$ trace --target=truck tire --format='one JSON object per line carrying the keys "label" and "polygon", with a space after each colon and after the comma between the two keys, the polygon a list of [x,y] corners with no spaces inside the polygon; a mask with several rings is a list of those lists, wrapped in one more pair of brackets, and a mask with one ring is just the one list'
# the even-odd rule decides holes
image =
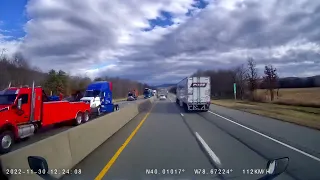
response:
{"label": "truck tire", "polygon": [[90,118],[89,113],[87,110],[83,115],[83,123],[84,123],[88,122]]}
{"label": "truck tire", "polygon": [[0,153],[2,154],[10,152],[13,144],[14,144],[14,137],[12,132],[10,131],[3,131],[0,135],[1,146],[0,147]]}
{"label": "truck tire", "polygon": [[83,120],[83,116],[82,113],[79,112],[76,117],[75,120],[75,125],[79,125],[82,124]]}

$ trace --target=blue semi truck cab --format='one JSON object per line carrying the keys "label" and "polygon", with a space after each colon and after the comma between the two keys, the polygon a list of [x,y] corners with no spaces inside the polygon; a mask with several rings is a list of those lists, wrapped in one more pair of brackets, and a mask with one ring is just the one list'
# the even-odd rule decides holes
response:
{"label": "blue semi truck cab", "polygon": [[151,89],[145,88],[144,93],[143,92],[144,96],[145,100],[146,99],[151,97],[152,96],[152,92]]}
{"label": "blue semi truck cab", "polygon": [[106,113],[113,112],[119,110],[119,105],[117,104],[113,104],[112,91],[112,82],[104,81],[97,81],[88,85],[84,95],[80,100],[89,103],[92,111],[97,113],[97,115],[101,115],[102,113]]}

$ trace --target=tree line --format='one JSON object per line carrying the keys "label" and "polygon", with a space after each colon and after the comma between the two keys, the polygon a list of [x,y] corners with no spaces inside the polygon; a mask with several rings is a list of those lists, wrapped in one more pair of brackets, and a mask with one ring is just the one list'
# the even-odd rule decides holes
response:
{"label": "tree line", "polygon": [[[265,89],[270,96],[270,100],[273,101],[278,94],[280,88],[299,88],[320,87],[320,76],[316,76],[304,78],[279,78],[277,70],[273,65],[265,65],[264,69],[263,76],[259,76],[259,72],[256,66],[256,62],[253,58],[249,57],[246,64],[241,65],[231,69],[209,70],[204,71],[200,70],[191,75],[194,76],[209,76],[211,80],[211,94],[212,98],[221,99],[228,98],[234,98],[234,83],[236,83],[236,99],[247,99],[255,101],[260,101],[260,98],[257,93],[257,89]],[[176,93],[176,87],[170,89],[171,93]]]}
{"label": "tree line", "polygon": [[48,72],[42,72],[39,68],[35,67],[31,67],[21,53],[16,53],[11,57],[5,56],[2,51],[0,55],[0,90],[7,88],[11,83],[11,86],[17,86],[26,85],[31,86],[34,80],[36,86],[42,86],[47,95],[57,95],[61,93],[66,97],[70,96],[76,93],[77,91],[84,92],[87,86],[94,81],[108,81],[113,83],[113,98],[123,98],[127,96],[128,92],[133,89],[137,89],[140,95],[143,93],[144,88],[149,87],[148,85],[139,82],[126,79],[110,77],[100,77],[92,80],[88,77],[78,76],[72,76],[61,70],[53,70],[53,69]]}

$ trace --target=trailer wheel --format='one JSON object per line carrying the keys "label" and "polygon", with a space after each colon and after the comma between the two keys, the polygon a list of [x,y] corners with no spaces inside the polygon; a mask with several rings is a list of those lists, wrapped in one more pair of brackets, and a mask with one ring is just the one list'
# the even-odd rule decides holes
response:
{"label": "trailer wheel", "polygon": [[83,121],[84,123],[89,121],[90,118],[89,113],[87,110],[83,115]]}
{"label": "trailer wheel", "polygon": [[76,117],[75,120],[75,125],[79,125],[83,122],[83,118],[82,113],[79,112]]}
{"label": "trailer wheel", "polygon": [[10,131],[5,131],[0,134],[1,145],[0,148],[0,153],[2,154],[10,152],[13,144],[14,142],[14,137],[12,132]]}

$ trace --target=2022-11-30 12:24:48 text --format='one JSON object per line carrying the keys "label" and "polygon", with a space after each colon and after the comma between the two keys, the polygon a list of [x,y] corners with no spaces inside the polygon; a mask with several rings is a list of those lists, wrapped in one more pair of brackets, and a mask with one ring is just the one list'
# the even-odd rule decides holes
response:
{"label": "2022-11-30 12:24:48 text", "polygon": [[[34,174],[38,174],[38,175],[42,174],[46,174],[45,170],[41,170],[41,169],[37,171],[33,171],[32,169],[28,169],[14,168],[9,168],[11,169],[6,169],[5,172],[6,175],[19,175]],[[80,175],[82,174],[82,170],[80,169],[65,169],[61,168],[63,169],[49,169],[47,173],[47,174],[54,175],[72,175],[70,174],[78,175],[76,174]]]}

